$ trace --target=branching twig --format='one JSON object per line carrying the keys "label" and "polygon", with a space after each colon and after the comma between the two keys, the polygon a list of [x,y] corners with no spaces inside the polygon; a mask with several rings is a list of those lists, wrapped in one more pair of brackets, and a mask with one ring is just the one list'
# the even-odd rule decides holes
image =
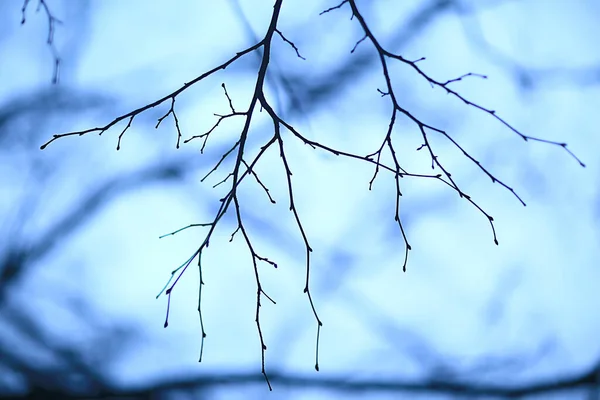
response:
{"label": "branching twig", "polygon": [[522,133],[502,118],[496,114],[496,110],[491,110],[472,102],[454,90],[449,88],[449,83],[460,80],[466,76],[471,75],[477,75],[483,77],[483,75],[469,73],[458,78],[449,80],[445,82],[441,82],[434,79],[428,75],[418,66],[416,61],[411,61],[397,54],[392,53],[383,48],[379,43],[370,30],[363,17],[356,6],[356,0],[349,0],[346,2],[351,6],[353,14],[356,17],[365,33],[369,38],[379,54],[382,60],[386,57],[400,61],[408,65],[427,81],[432,85],[442,88],[449,94],[453,95],[465,104],[476,108],[490,115],[526,141],[531,140],[559,146],[563,148],[583,167],[586,165],[580,160],[567,148],[567,144],[526,135]]}
{"label": "branching twig", "polygon": [[259,179],[258,174],[257,175],[243,159],[242,163],[246,166],[248,170],[253,176],[256,180],[259,185],[263,188],[269,199],[272,204],[276,204],[276,202],[272,197],[269,190],[261,180]]}
{"label": "branching twig", "polygon": [[[177,139],[176,148],[178,149],[180,146],[181,133],[177,116],[174,109],[175,101],[175,97],[171,97],[171,104],[170,108],[167,112],[166,114],[159,118],[155,127],[155,129],[159,129],[158,128],[164,119],[169,115],[173,115],[173,117],[176,129],[178,134]],[[130,121],[130,123],[133,118],[133,116]]]}
{"label": "branching twig", "polygon": [[339,9],[345,4],[349,1],[348,0],[344,0],[336,6],[331,7],[321,12],[319,15],[322,15],[330,12],[334,10]]}
{"label": "branching twig", "polygon": [[213,225],[210,223],[200,223],[198,224],[191,224],[182,228],[178,229],[174,231],[160,236],[159,239],[165,237],[174,235],[184,230],[194,227],[204,227]]}
{"label": "branching twig", "polygon": [[237,112],[235,110],[232,101],[227,91],[226,87],[224,83],[222,83],[222,87],[229,104],[229,106],[232,112],[226,115],[214,114],[215,116],[220,117],[210,130],[200,135],[196,135],[189,138],[184,141],[184,143],[187,143],[194,139],[199,138],[204,138],[204,140],[201,149],[201,154],[203,154],[209,135],[217,128],[222,120],[233,117],[238,116],[242,116],[247,113]]}
{"label": "branching twig", "polygon": [[[54,42],[54,36],[56,24],[62,24],[62,21],[55,17],[48,6],[46,0],[38,0],[38,4],[36,8],[36,13],[43,9],[48,19],[48,34],[46,42],[51,52],[53,58],[54,64],[52,83],[56,85],[59,81],[60,67],[60,58],[58,54],[58,51]],[[24,0],[21,11],[22,15],[21,25],[25,24],[26,20],[26,13],[30,0]]]}
{"label": "branching twig", "polygon": [[276,33],[278,33],[281,38],[293,48],[296,53],[297,57],[303,60],[305,60],[307,59],[302,56],[301,56],[298,49],[294,43],[286,38],[280,30],[276,29]]}
{"label": "branching twig", "polygon": [[182,87],[167,95],[155,101],[116,118],[107,124],[103,126],[80,131],[69,132],[62,134],[54,134],[51,139],[41,146],[42,151],[51,143],[60,138],[71,136],[82,136],[89,133],[96,132],[101,135],[115,125],[125,119],[134,117],[144,112],[161,104],[167,100],[176,98],[178,95],[192,86],[218,71],[226,69],[231,64],[243,56],[263,46],[263,41],[249,47],[233,56],[227,61],[201,75],[186,83]]}

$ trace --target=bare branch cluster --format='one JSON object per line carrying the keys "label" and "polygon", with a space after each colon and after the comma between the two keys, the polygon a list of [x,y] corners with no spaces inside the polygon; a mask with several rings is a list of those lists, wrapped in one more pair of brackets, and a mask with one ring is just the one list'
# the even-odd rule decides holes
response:
{"label": "bare branch cluster", "polygon": [[[213,114],[219,119],[207,132],[187,138],[183,143],[188,143],[196,139],[202,139],[201,154],[205,149],[209,137],[224,119],[241,118],[245,122],[237,139],[201,181],[215,173],[225,160],[234,158],[233,169],[214,186],[229,184],[229,190],[220,200],[220,206],[211,221],[189,225],[161,237],[169,236],[191,227],[202,227],[207,229],[204,239],[184,263],[171,272],[171,277],[159,295],[164,293],[168,297],[165,328],[168,324],[171,295],[176,284],[196,258],[200,276],[198,308],[201,331],[200,362],[206,335],[202,318],[202,254],[208,247],[212,235],[224,216],[230,211],[234,214],[237,225],[231,236],[231,242],[239,232],[251,258],[256,284],[256,303],[255,320],[260,341],[262,362],[261,371],[271,389],[271,385],[265,367],[265,353],[267,348],[260,322],[261,301],[265,298],[275,304],[262,285],[259,272],[261,262],[277,269],[277,263],[259,253],[249,235],[244,221],[243,202],[238,193],[238,187],[250,176],[266,194],[270,202],[275,203],[268,189],[254,170],[267,151],[277,151],[281,159],[281,165],[285,173],[289,207],[303,241],[305,250],[305,280],[304,289],[317,325],[316,340],[315,369],[319,371],[318,354],[320,331],[322,322],[318,315],[310,289],[311,255],[312,249],[305,229],[295,204],[291,165],[288,159],[284,140],[298,140],[314,149],[371,164],[375,170],[369,184],[370,190],[381,169],[393,174],[396,190],[394,218],[404,239],[405,249],[403,268],[405,272],[411,247],[400,216],[401,177],[432,179],[449,187],[483,214],[491,227],[494,242],[498,245],[493,218],[459,187],[451,173],[440,160],[430,140],[428,135],[442,135],[489,178],[509,191],[524,205],[523,201],[513,189],[495,176],[470,154],[447,132],[421,120],[401,105],[395,92],[389,67],[389,62],[399,62],[410,68],[419,78],[424,79],[434,88],[440,88],[463,103],[491,116],[526,141],[537,141],[562,147],[583,166],[582,162],[568,149],[566,144],[525,135],[508,123],[494,111],[472,102],[451,86],[467,78],[487,79],[484,75],[469,73],[445,81],[432,78],[418,64],[422,59],[411,61],[384,48],[373,33],[354,0],[346,0],[322,12],[321,15],[339,11],[346,6],[351,10],[352,19],[360,25],[363,35],[349,52],[353,53],[362,42],[374,46],[383,76],[384,88],[378,90],[381,96],[389,100],[390,118],[387,130],[382,135],[381,145],[372,152],[365,154],[352,153],[328,145],[321,141],[312,140],[302,134],[276,111],[265,94],[264,87],[270,60],[273,39],[275,34],[295,51],[297,57],[304,60],[295,44],[285,36],[278,27],[278,23],[283,0],[275,0],[272,16],[266,34],[255,44],[237,53],[228,60],[188,82],[178,89],[155,101],[119,116],[103,126],[55,135],[40,148],[44,149],[55,140],[69,136],[80,136],[95,132],[101,135],[122,121],[128,121],[118,137],[117,150],[120,149],[122,138],[137,116],[154,107],[170,103],[169,110],[157,120],[156,128],[171,114],[177,134],[176,148],[179,148],[182,135],[175,109],[175,100],[178,95],[210,76],[227,67],[249,53],[259,52],[261,60],[252,98],[243,112],[236,109],[224,83],[222,87],[231,112],[224,114]],[[416,150],[426,150],[431,160],[432,174],[409,172],[399,161],[393,135],[396,124],[400,117],[408,118],[415,126],[422,144]],[[273,133],[261,146],[254,158],[246,158],[247,143],[256,108],[266,112],[272,124]],[[391,156],[392,164],[388,165],[381,160],[387,152]]]}

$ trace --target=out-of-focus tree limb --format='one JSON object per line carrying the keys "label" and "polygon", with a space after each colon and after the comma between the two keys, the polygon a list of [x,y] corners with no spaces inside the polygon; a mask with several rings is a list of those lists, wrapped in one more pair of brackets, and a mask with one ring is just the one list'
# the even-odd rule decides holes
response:
{"label": "out-of-focus tree limb", "polygon": [[[477,398],[484,396],[498,398],[524,398],[530,396],[548,395],[571,390],[598,390],[600,381],[600,362],[585,370],[562,377],[542,379],[528,383],[511,385],[510,382],[493,384],[480,384],[475,382],[447,380],[443,377],[425,380],[381,379],[352,379],[342,376],[319,374],[302,375],[271,370],[269,377],[275,391],[287,389],[318,389],[336,393],[357,394],[393,393],[431,394]],[[250,385],[260,385],[264,383],[264,377],[259,373],[220,373],[218,374],[204,374],[191,377],[170,379],[131,388],[115,388],[87,394],[83,396],[66,393],[55,393],[67,398],[84,398],[88,399],[111,398],[146,399],[169,398],[169,393],[192,393],[199,390],[212,390],[234,385],[238,387]]]}
{"label": "out-of-focus tree limb", "polygon": [[0,262],[0,304],[10,284],[26,272],[27,267],[47,255],[68,238],[90,221],[107,205],[123,194],[137,190],[143,187],[162,182],[175,181],[194,171],[193,164],[194,159],[190,157],[174,159],[149,165],[132,172],[118,175],[108,179],[89,192],[82,195],[81,199],[75,202],[75,206],[60,217],[42,234],[32,243],[24,243],[19,247],[14,247],[4,254]]}

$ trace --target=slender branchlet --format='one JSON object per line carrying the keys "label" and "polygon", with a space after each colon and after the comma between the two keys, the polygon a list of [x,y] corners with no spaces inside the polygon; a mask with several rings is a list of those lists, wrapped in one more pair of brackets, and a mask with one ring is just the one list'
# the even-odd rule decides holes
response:
{"label": "slender branchlet", "polygon": [[[61,61],[54,40],[54,36],[57,24],[62,24],[62,21],[55,16],[51,11],[46,0],[37,0],[36,13],[42,10],[46,16],[48,21],[48,31],[46,43],[51,53],[53,60],[53,67],[52,84],[59,84],[60,72],[60,65]],[[26,23],[26,13],[31,0],[24,0],[21,10],[22,16],[21,23],[22,25]]]}

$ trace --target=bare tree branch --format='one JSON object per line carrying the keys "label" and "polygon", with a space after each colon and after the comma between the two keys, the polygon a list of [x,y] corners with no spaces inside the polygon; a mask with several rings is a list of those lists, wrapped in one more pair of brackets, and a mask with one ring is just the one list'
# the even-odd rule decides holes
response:
{"label": "bare tree branch", "polygon": [[[57,24],[62,24],[62,21],[57,18],[51,11],[46,0],[37,0],[38,4],[36,10],[38,13],[42,8],[46,15],[48,22],[48,34],[46,42],[51,52],[54,62],[54,67],[52,81],[53,84],[58,84],[60,75],[60,58],[54,40],[54,35]],[[22,10],[21,8],[22,16],[21,24],[25,24],[26,20],[26,12],[31,0],[23,0]]]}
{"label": "bare tree branch", "polygon": [[[365,163],[374,167],[373,177],[369,183],[370,188],[381,169],[393,174],[396,187],[394,217],[404,240],[405,252],[403,267],[405,271],[411,246],[401,219],[400,199],[402,195],[400,179],[405,177],[432,179],[449,187],[485,216],[491,227],[494,242],[498,244],[493,217],[485,211],[466,193],[462,190],[440,159],[428,135],[442,135],[485,175],[506,189],[525,205],[514,189],[497,178],[447,132],[426,122],[401,105],[395,92],[389,68],[390,61],[406,65],[416,78],[424,80],[435,88],[441,89],[464,104],[490,116],[526,141],[536,141],[561,147],[584,167],[582,162],[562,143],[527,135],[519,131],[494,111],[471,101],[452,87],[462,79],[485,78],[482,74],[467,73],[455,78],[444,80],[431,77],[418,63],[424,59],[410,60],[382,46],[379,38],[375,36],[359,9],[355,0],[346,0],[323,11],[324,19],[348,6],[354,19],[360,26],[362,33],[354,48],[347,50],[352,54],[360,43],[369,44],[376,50],[374,61],[361,60],[365,63],[379,63],[386,89],[377,89],[390,105],[390,122],[378,149],[366,155],[354,153],[330,146],[323,141],[308,138],[286,120],[265,95],[264,88],[271,60],[272,41],[275,34],[295,51],[301,59],[299,48],[277,28],[283,0],[275,0],[269,25],[262,39],[163,97],[122,115],[99,127],[53,135],[41,148],[45,148],[57,139],[94,133],[102,134],[123,121],[128,121],[118,136],[117,149],[120,149],[122,139],[136,117],[150,109],[167,102],[171,104],[169,110],[157,120],[156,128],[171,113],[177,133],[177,148],[182,135],[175,109],[175,102],[178,95],[210,76],[227,67],[247,54],[256,52],[260,59],[253,95],[245,111],[236,111],[224,83],[223,88],[231,110],[230,114],[216,115],[219,119],[208,132],[185,139],[184,144],[203,137],[202,152],[209,136],[223,119],[242,117],[244,123],[238,137],[204,178],[215,173],[225,160],[234,159],[232,170],[216,185],[229,184],[229,190],[220,200],[220,205],[212,220],[187,226],[208,228],[204,238],[185,263],[173,270],[163,293],[168,297],[165,328],[168,324],[171,295],[176,285],[197,256],[200,277],[198,311],[202,330],[200,360],[206,335],[203,328],[201,303],[202,275],[202,257],[219,222],[232,207],[237,221],[231,240],[240,232],[249,251],[255,275],[257,293],[255,319],[261,347],[261,374],[271,389],[271,383],[265,367],[265,352],[267,348],[260,322],[261,301],[263,297],[274,302],[262,288],[257,260],[276,266],[270,259],[258,254],[244,225],[243,203],[237,190],[249,175],[259,188],[269,194],[268,190],[256,172],[256,165],[270,148],[276,148],[281,158],[289,200],[289,208],[305,246],[306,276],[304,290],[317,324],[315,369],[319,370],[318,353],[321,324],[310,289],[311,255],[312,249],[294,199],[292,172],[294,168],[288,160],[285,144],[288,139],[297,140],[316,150]],[[417,150],[426,150],[432,169],[438,169],[439,173],[429,174],[407,171],[396,154],[394,129],[400,117],[411,121],[422,144]],[[273,124],[273,135],[261,142],[258,152],[251,161],[248,157],[252,122],[257,108],[265,111]],[[412,22],[417,25],[424,25],[440,10],[446,10],[453,2],[439,0],[428,4]],[[71,226],[68,219],[56,228],[67,232]],[[393,164],[389,165],[382,162],[384,152],[389,153]],[[461,387],[452,384],[446,388]]]}

